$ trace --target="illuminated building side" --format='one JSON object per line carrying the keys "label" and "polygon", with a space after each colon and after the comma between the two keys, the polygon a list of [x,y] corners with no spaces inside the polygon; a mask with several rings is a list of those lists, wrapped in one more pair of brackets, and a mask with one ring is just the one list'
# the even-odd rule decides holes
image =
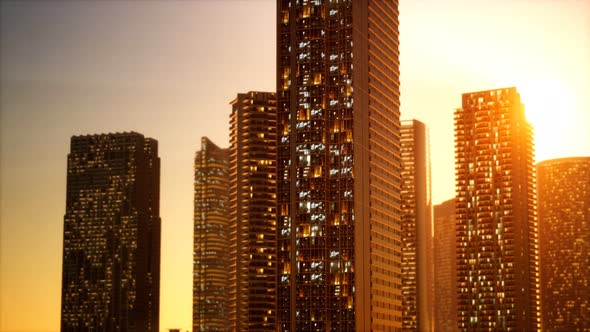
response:
{"label": "illuminated building side", "polygon": [[229,198],[228,163],[228,150],[220,148],[206,137],[201,137],[201,150],[196,153],[195,162],[194,191],[194,235],[193,280],[193,331],[227,331],[229,284],[229,217],[228,202]]}
{"label": "illuminated building side", "polygon": [[160,161],[158,157],[157,141],[134,132],[96,135],[72,136],[67,167],[66,212],[64,218],[61,331],[159,331],[160,238],[159,195]]}
{"label": "illuminated building side", "polygon": [[236,99],[231,102],[229,164],[230,198],[229,202],[230,212],[230,292],[229,296],[230,306],[230,325],[234,331],[276,331],[276,179],[276,94],[268,92],[250,92],[238,94]]}
{"label": "illuminated building side", "polygon": [[428,132],[424,123],[416,120],[408,120],[401,123],[402,188],[401,193],[402,204],[401,209],[402,235],[402,261],[403,331],[433,331],[433,293],[432,220],[432,213]]}
{"label": "illuminated building side", "polygon": [[434,315],[434,331],[455,331],[457,328],[457,299],[456,246],[457,244],[455,230],[455,207],[456,201],[454,198],[434,206],[434,273],[435,278],[434,295],[435,310]]}
{"label": "illuminated building side", "polygon": [[544,161],[537,164],[539,223],[541,258],[541,286],[543,331],[582,331],[590,329],[590,157],[571,157]]}
{"label": "illuminated building side", "polygon": [[532,128],[526,120],[523,106],[515,87],[462,94],[462,107],[455,111],[455,148],[457,201],[456,206],[458,321],[457,328],[462,331],[486,331],[493,330],[516,331],[533,331],[541,329],[540,301],[538,227],[537,223],[533,133]]}
{"label": "illuminated building side", "polygon": [[401,183],[400,126],[398,2],[381,0],[306,1],[277,0],[277,103],[278,149],[277,170],[278,204],[277,219],[278,327],[279,331],[331,331],[352,330],[363,331],[380,330],[401,331],[401,243],[400,198]]}

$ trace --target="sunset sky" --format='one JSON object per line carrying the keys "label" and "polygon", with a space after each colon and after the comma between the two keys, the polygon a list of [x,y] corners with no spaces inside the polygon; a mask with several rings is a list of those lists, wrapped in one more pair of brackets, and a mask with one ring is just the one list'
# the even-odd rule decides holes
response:
{"label": "sunset sky", "polygon": [[[228,146],[230,102],[238,92],[275,90],[275,2],[271,0],[213,1],[161,1],[46,1],[0,2],[0,331],[59,331],[61,264],[66,177],[66,161],[71,135],[128,131],[136,131],[158,140],[162,163],[161,186],[162,239],[160,328],[192,328],[193,159],[202,135],[222,146]],[[400,16],[402,119],[420,119],[430,128],[434,204],[454,197],[453,110],[461,105],[461,93],[514,86],[521,92],[527,115],[535,127],[537,161],[565,156],[590,156],[590,0],[400,0]]]}

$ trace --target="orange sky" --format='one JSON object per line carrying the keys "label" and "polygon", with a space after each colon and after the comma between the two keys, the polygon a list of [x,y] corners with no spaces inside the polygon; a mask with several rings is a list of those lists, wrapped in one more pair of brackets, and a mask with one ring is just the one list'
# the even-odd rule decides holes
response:
{"label": "orange sky", "polygon": [[[228,146],[229,103],[238,93],[251,90],[274,91],[275,50],[274,1],[78,2],[0,2],[0,331],[59,331],[60,311],[61,258],[65,189],[66,159],[70,135],[134,130],[159,140],[162,163],[161,200],[162,234],[161,329],[176,327],[190,330],[192,293],[192,207],[193,159],[202,135],[223,146]],[[434,202],[439,203],[454,196],[453,110],[460,106],[460,93],[512,86],[521,90],[527,113],[536,128],[537,160],[576,155],[590,155],[590,1],[576,0],[506,0],[484,1],[452,0],[400,0],[402,117],[420,119],[430,127]]]}

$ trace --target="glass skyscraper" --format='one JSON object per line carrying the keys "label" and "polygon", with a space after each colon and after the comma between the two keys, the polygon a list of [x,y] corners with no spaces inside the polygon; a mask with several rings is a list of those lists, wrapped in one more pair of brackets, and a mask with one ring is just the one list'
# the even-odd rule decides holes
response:
{"label": "glass skyscraper", "polygon": [[277,198],[278,202],[277,221],[278,327],[281,331],[402,330],[400,189],[401,185],[400,122],[398,0],[349,0],[333,1],[311,0],[277,0]]}
{"label": "glass skyscraper", "polygon": [[61,316],[61,331],[159,331],[160,238],[159,195],[160,161],[158,157],[157,141],[134,132],[96,135],[74,136],[71,140],[71,149],[68,155],[66,210],[64,221],[62,291]]}

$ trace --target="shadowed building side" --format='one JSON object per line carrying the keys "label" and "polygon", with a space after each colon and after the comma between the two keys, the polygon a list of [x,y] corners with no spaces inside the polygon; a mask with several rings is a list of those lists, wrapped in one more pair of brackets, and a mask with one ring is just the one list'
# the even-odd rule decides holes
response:
{"label": "shadowed building side", "polygon": [[434,206],[434,266],[435,284],[434,299],[435,307],[434,318],[435,322],[434,331],[455,331],[457,324],[457,294],[456,253],[455,210],[456,199],[454,198]]}
{"label": "shadowed building side", "polygon": [[72,137],[68,163],[66,209],[64,220],[61,331],[111,330],[136,331],[159,331],[160,234],[159,195],[160,161],[158,157],[157,142],[138,133],[130,132]]}
{"label": "shadowed building side", "polygon": [[402,183],[401,197],[402,201],[401,211],[402,231],[402,265],[403,331],[433,331],[433,289],[432,212],[428,131],[424,123],[416,120],[402,121],[401,131]]}

